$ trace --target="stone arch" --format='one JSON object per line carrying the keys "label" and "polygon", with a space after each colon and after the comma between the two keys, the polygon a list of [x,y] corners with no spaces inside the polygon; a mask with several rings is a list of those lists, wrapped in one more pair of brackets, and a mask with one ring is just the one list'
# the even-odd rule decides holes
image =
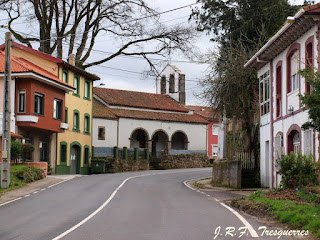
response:
{"label": "stone arch", "polygon": [[157,129],[153,134],[151,139],[152,141],[152,154],[154,155],[158,155],[162,153],[160,152],[167,151],[168,151],[168,147],[169,139],[168,135],[164,130],[160,129]]}
{"label": "stone arch", "polygon": [[130,137],[130,144],[131,148],[148,148],[148,144],[149,136],[147,131],[143,128],[137,128],[133,130]]}
{"label": "stone arch", "polygon": [[171,139],[171,147],[172,149],[181,150],[187,150],[188,148],[188,138],[185,132],[179,130],[173,133]]}
{"label": "stone arch", "polygon": [[301,149],[301,128],[296,124],[292,124],[294,125],[291,125],[287,132],[287,154],[289,155],[291,151],[292,152],[298,153]]}

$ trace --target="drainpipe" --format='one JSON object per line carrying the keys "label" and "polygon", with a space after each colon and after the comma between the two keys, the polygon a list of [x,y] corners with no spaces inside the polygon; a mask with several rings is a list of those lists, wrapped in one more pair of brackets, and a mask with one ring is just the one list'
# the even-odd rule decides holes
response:
{"label": "drainpipe", "polygon": [[117,124],[117,147],[119,147],[119,119],[118,117]]}
{"label": "drainpipe", "polygon": [[[56,154],[55,167],[55,172],[56,170],[58,156],[58,144],[57,146],[58,142],[58,133],[56,133],[56,145],[55,143],[56,147],[56,152],[55,150]],[[60,150],[61,152],[61,149]]]}

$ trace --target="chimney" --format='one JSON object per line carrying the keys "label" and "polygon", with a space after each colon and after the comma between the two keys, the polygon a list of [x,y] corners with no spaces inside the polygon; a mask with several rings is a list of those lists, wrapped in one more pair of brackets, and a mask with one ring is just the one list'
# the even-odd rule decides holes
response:
{"label": "chimney", "polygon": [[75,66],[75,55],[71,53],[68,58],[68,63],[73,66]]}
{"label": "chimney", "polygon": [[185,87],[185,74],[179,74],[179,102],[184,105],[186,104],[186,100]]}

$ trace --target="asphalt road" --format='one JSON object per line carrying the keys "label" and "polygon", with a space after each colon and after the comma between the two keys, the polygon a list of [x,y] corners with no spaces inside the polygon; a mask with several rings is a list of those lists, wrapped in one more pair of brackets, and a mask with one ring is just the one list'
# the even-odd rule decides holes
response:
{"label": "asphalt road", "polygon": [[219,239],[252,239],[250,232],[242,227],[252,226],[258,235],[258,239],[277,239],[277,237],[261,236],[262,230],[258,231],[259,226],[264,226],[251,217],[243,216],[248,222],[247,226],[231,211],[222,205],[221,196],[228,198],[224,194],[214,193],[210,196],[188,187],[183,183],[187,180],[209,177],[211,173],[211,168],[205,169],[189,169],[137,172],[114,174],[94,175],[79,177],[23,198],[19,200],[0,207],[0,238],[5,240],[14,239],[30,240],[61,239],[71,239],[78,240],[82,239],[135,240],[196,240]]}

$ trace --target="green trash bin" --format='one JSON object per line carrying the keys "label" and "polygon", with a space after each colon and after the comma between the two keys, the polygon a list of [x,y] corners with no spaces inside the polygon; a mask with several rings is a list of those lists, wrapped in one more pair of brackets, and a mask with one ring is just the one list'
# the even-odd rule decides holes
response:
{"label": "green trash bin", "polygon": [[103,159],[92,159],[91,162],[91,173],[105,173],[105,160]]}

